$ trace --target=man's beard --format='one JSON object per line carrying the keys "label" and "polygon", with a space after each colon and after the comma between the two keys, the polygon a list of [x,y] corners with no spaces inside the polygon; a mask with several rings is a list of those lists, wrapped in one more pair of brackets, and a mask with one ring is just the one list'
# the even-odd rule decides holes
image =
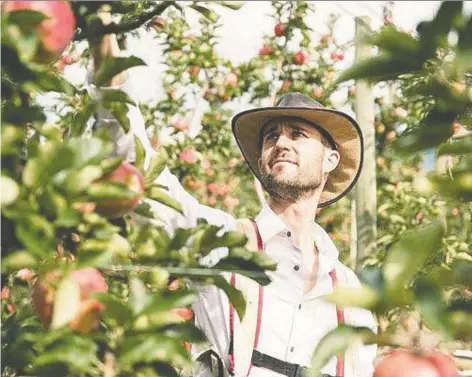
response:
{"label": "man's beard", "polygon": [[298,181],[294,182],[286,180],[277,180],[272,174],[261,171],[261,181],[262,185],[266,190],[274,199],[279,200],[288,201],[294,203],[300,200],[311,196],[321,184],[321,180],[313,177],[310,179],[299,179]]}

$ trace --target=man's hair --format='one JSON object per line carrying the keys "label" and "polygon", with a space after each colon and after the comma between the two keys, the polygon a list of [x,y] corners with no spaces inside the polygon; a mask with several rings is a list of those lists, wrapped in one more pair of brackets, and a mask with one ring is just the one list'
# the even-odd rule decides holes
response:
{"label": "man's hair", "polygon": [[[334,150],[338,149],[336,144],[330,134],[323,128],[317,124],[312,122],[310,122],[302,118],[293,117],[296,119],[298,119],[312,126],[320,133],[321,137],[321,144],[327,148],[330,148]],[[265,126],[268,122],[266,122],[261,128],[261,132],[259,133],[258,140],[259,151],[261,152],[262,151],[263,141],[263,132],[262,132]]]}

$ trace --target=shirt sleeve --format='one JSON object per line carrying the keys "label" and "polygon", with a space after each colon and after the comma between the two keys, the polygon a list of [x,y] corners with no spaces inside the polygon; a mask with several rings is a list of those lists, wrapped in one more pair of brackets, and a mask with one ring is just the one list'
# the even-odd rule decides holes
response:
{"label": "shirt sleeve", "polygon": [[[164,228],[168,234],[172,237],[178,228],[188,228],[195,227],[199,219],[204,219],[211,225],[222,227],[221,232],[236,231],[236,222],[233,216],[223,211],[206,206],[202,204],[185,190],[177,178],[166,166],[154,182],[166,187],[167,194],[182,205],[183,214],[154,200],[147,198],[143,199],[159,219],[150,219],[137,214],[133,214],[136,225],[150,224]],[[203,330],[209,341],[209,346],[192,350],[192,357],[194,361],[206,351],[213,349],[220,355],[225,355],[229,345],[225,311],[229,306],[227,297],[215,286],[201,287],[195,284],[191,286],[199,292],[199,298],[193,305],[195,315],[196,325]],[[95,127],[105,127],[115,147],[115,154],[131,162],[135,160],[134,143],[134,136],[138,137],[144,147],[146,156],[145,167],[156,153],[150,143],[146,132],[144,119],[138,106],[128,104],[128,116],[130,120],[130,131],[126,134],[121,125],[107,109],[99,108]],[[99,88],[94,87],[91,74],[88,79],[88,89],[90,94],[95,100],[99,100],[104,91],[117,89],[124,90],[136,103],[128,79],[124,86]],[[200,261],[201,265],[212,266],[229,253],[226,247],[213,250]],[[195,363],[192,377],[211,377],[211,372],[204,363]]]}

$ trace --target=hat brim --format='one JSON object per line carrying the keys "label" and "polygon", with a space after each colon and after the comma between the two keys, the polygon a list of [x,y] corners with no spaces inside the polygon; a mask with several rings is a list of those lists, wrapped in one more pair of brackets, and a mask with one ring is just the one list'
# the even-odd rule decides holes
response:
{"label": "hat brim", "polygon": [[340,157],[339,163],[335,170],[331,172],[329,176],[320,199],[319,207],[325,207],[335,202],[347,194],[356,183],[360,175],[362,167],[364,145],[361,131],[359,126],[355,120],[347,114],[336,110],[323,108],[291,107],[266,107],[243,111],[235,116],[232,121],[232,130],[238,145],[252,172],[263,185],[259,169],[258,161],[260,157],[259,142],[259,135],[263,126],[272,119],[284,116],[291,116],[304,119],[319,126],[329,133],[336,144]]}

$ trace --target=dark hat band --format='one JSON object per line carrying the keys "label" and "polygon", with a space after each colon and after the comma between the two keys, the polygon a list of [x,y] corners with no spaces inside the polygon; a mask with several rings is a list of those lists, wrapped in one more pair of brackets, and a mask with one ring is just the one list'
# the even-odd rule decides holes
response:
{"label": "dark hat band", "polygon": [[[313,122],[301,117],[290,116],[292,119],[306,123],[315,128],[328,142],[333,150],[338,150],[338,148],[333,138],[330,133],[317,123]],[[263,132],[262,132],[264,128],[267,123],[276,119],[284,117],[283,114],[282,116],[274,118],[271,119],[265,122],[261,128],[261,131],[258,137],[258,140],[259,150],[262,150],[262,146],[263,142],[262,136]]]}

